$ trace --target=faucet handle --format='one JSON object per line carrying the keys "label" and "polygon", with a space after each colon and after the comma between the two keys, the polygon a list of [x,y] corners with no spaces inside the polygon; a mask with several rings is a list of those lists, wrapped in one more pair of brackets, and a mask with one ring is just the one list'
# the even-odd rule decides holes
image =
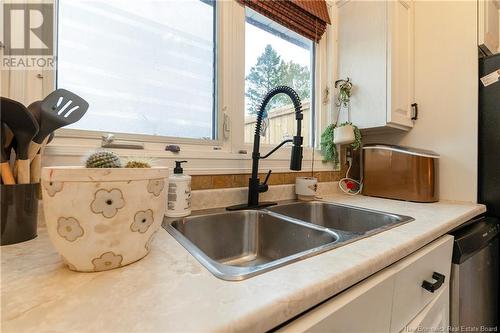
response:
{"label": "faucet handle", "polygon": [[272,172],[272,170],[269,170],[267,174],[263,183],[265,185],[267,185],[267,183],[269,179]]}
{"label": "faucet handle", "polygon": [[272,172],[272,170],[269,170],[263,183],[261,184],[259,184],[258,188],[260,193],[267,192],[269,187],[267,183]]}

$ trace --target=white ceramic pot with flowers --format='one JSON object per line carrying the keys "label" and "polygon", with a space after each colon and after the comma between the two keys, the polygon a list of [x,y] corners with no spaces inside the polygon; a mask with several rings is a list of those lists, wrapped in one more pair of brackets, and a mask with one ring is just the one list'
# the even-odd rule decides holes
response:
{"label": "white ceramic pot with flowers", "polygon": [[62,257],[66,265],[72,270],[89,272],[94,271],[102,271],[120,267],[139,260],[149,253],[151,241],[162,222],[166,204],[168,168],[163,167],[141,168],[125,168],[45,167],[42,172],[42,189],[44,212],[48,231],[51,241]]}

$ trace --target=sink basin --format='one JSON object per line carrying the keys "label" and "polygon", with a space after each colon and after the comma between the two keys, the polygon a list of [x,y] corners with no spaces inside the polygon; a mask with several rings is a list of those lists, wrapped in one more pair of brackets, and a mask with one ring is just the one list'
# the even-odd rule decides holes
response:
{"label": "sink basin", "polygon": [[295,202],[271,207],[264,210],[249,210],[207,214],[175,219],[166,217],[162,226],[203,265],[216,276],[225,280],[241,280],[326,251],[392,228],[413,220],[411,217],[328,203],[316,201],[312,202]]}
{"label": "sink basin", "polygon": [[364,235],[371,234],[392,228],[414,219],[410,217],[365,209],[316,201],[310,202],[298,202],[280,205],[268,208],[269,211],[303,221],[335,230]]}
{"label": "sink basin", "polygon": [[269,213],[265,211],[247,210],[189,217],[172,220],[167,218],[162,226],[173,236],[199,261],[217,277],[227,280],[240,280],[329,249],[339,241],[339,235],[333,231],[299,221],[295,221],[283,216]]}

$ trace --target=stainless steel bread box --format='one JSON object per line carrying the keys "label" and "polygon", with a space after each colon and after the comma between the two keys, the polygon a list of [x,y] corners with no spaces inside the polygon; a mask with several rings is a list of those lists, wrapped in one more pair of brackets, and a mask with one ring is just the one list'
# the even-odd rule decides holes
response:
{"label": "stainless steel bread box", "polygon": [[370,144],[364,146],[362,150],[363,155],[362,157],[363,183],[362,194],[370,196],[417,202],[435,202],[439,200],[438,164],[439,160],[439,155],[431,151],[400,146],[380,144]]}

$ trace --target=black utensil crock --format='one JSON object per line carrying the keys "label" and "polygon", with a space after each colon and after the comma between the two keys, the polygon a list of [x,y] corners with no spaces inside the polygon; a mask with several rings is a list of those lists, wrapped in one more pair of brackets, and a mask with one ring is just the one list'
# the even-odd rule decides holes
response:
{"label": "black utensil crock", "polygon": [[1,217],[1,246],[6,245],[13,244],[33,239],[37,236],[38,201],[37,196],[39,189],[39,183],[35,184],[0,185]]}

